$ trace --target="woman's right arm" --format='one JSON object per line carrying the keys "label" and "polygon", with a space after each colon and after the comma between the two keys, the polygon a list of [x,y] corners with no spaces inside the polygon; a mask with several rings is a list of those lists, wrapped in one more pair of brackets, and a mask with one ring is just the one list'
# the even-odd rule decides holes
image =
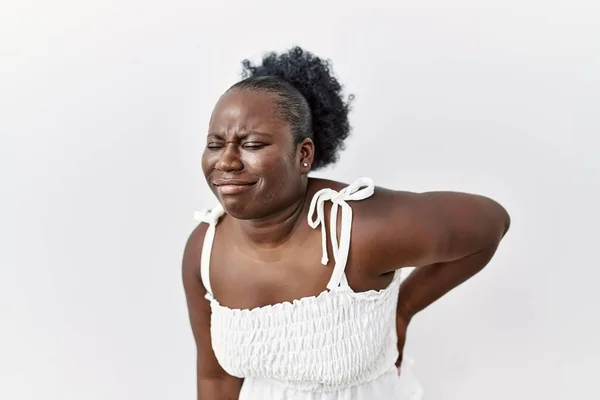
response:
{"label": "woman's right arm", "polygon": [[193,335],[196,343],[197,355],[197,400],[238,400],[239,394],[243,380],[227,374],[221,367],[216,358],[211,345],[210,326],[210,318],[211,314],[210,303],[205,299],[206,291],[199,276],[199,272],[202,246],[207,228],[207,224],[200,224],[192,233],[186,244],[183,259],[183,283]]}

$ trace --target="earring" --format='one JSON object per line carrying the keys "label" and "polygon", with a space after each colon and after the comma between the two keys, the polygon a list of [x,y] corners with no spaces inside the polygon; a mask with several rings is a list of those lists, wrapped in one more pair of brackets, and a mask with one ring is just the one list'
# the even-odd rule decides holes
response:
{"label": "earring", "polygon": [[304,162],[303,165],[304,167],[308,167],[308,163]]}

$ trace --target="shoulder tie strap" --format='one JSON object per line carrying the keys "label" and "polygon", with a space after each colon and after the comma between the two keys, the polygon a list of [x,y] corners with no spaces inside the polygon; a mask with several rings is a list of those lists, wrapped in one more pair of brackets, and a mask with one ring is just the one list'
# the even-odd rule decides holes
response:
{"label": "shoulder tie strap", "polygon": [[[324,209],[324,203],[330,200],[333,204],[330,217],[330,231],[333,253],[335,264],[333,272],[327,288],[331,290],[341,285],[348,286],[348,282],[344,273],[349,253],[352,219],[353,214],[352,209],[347,202],[361,200],[370,197],[374,192],[374,184],[371,178],[361,178],[338,192],[328,188],[318,191],[311,200],[308,216],[308,223],[314,230],[321,224],[322,238],[322,248],[323,254],[321,262],[323,265],[327,265],[329,260],[327,252],[327,244]],[[338,245],[337,230],[337,214],[340,206],[342,219],[340,236]],[[314,219],[315,209],[317,215]]]}
{"label": "shoulder tie strap", "polygon": [[220,218],[224,213],[223,207],[219,205],[211,210],[205,210],[194,212],[194,220],[210,224],[206,232],[203,244],[200,266],[200,277],[203,284],[208,293],[212,296],[212,288],[210,282],[210,261],[214,238],[217,224]]}

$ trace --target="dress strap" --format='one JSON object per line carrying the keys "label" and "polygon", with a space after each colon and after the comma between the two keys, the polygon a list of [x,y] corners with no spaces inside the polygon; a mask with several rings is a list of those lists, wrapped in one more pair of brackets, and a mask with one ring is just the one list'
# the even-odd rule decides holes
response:
{"label": "dress strap", "polygon": [[[327,237],[325,225],[324,203],[330,200],[333,204],[330,217],[330,234],[335,264],[333,272],[327,288],[331,290],[339,286],[348,286],[348,282],[345,274],[345,268],[349,254],[352,220],[352,209],[347,202],[352,201],[362,200],[371,196],[374,192],[374,184],[371,178],[361,178],[338,192],[328,188],[319,191],[312,197],[308,215],[308,223],[314,230],[321,224],[322,238],[322,248],[323,254],[321,262],[323,265],[327,265],[329,260],[327,252]],[[342,221],[339,242],[337,236],[337,215],[339,206],[341,209],[341,215]],[[316,210],[316,218],[313,217]]]}
{"label": "dress strap", "polygon": [[217,225],[220,218],[224,213],[223,207],[219,205],[210,210],[205,210],[194,212],[194,219],[197,221],[209,224],[209,226],[206,232],[203,244],[200,266],[200,277],[203,284],[208,293],[212,296],[212,288],[210,282],[210,261],[216,228]]}

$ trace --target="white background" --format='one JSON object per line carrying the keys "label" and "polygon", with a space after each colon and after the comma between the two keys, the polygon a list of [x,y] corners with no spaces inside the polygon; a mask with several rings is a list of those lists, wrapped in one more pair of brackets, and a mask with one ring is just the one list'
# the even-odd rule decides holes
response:
{"label": "white background", "polygon": [[416,317],[410,329],[407,348],[429,400],[599,399],[600,342],[598,338],[600,159],[600,7],[598,1],[393,1],[387,2],[275,1],[217,2],[209,7],[201,1],[0,1],[0,400],[67,400],[194,399],[195,387],[195,354],[180,278],[180,262],[184,243],[193,226],[192,211],[215,204],[201,175],[200,158],[209,114],[219,95],[238,79],[241,59],[298,44],[334,62],[334,70],[356,99],[352,116],[354,132],[338,165],[319,174],[348,182],[360,176],[372,176],[378,185],[417,191],[450,189],[486,194],[501,202],[511,213],[513,225],[493,262],[482,273]]}

